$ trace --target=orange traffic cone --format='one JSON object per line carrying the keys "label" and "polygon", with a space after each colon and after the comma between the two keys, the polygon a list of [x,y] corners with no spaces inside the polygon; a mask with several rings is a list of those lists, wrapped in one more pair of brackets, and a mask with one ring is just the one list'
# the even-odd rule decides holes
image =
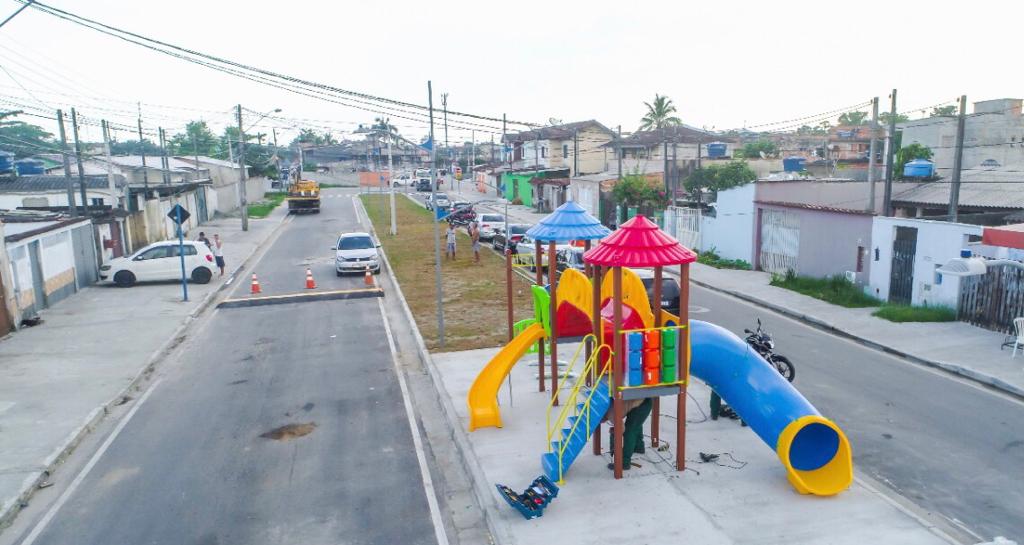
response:
{"label": "orange traffic cone", "polygon": [[306,275],[306,289],[316,289],[316,284],[312,274],[311,269],[307,268]]}
{"label": "orange traffic cone", "polygon": [[364,282],[366,285],[371,286],[373,285],[373,278],[370,270],[368,266],[365,269]]}
{"label": "orange traffic cone", "polygon": [[261,293],[261,288],[259,282],[255,273],[252,274],[251,290],[251,294],[257,294]]}

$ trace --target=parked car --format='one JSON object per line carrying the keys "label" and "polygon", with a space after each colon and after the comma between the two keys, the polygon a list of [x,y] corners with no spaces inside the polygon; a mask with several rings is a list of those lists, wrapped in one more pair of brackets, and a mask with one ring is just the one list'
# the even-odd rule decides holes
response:
{"label": "parked car", "polygon": [[156,281],[172,281],[181,279],[181,257],[180,248],[184,250],[186,275],[190,281],[199,284],[206,284],[211,280],[215,266],[215,261],[211,250],[205,243],[197,241],[185,241],[181,247],[176,239],[151,244],[126,257],[115,258],[105,265],[101,266],[99,274],[101,281],[111,281],[120,287],[129,287],[137,282]]}
{"label": "parked car", "polygon": [[527,224],[508,224],[508,233],[507,235],[502,225],[495,228],[495,232],[491,239],[492,248],[503,253],[507,243],[514,254],[516,253],[519,240],[523,237],[528,229],[533,226]]}
{"label": "parked car", "polygon": [[501,214],[485,213],[478,215],[477,219],[481,240],[493,240],[497,228],[503,228],[505,221],[505,217]]}
{"label": "parked car", "polygon": [[335,252],[335,266],[337,277],[347,272],[354,272],[361,273],[368,267],[374,275],[380,272],[380,258],[378,250],[380,245],[376,243],[368,233],[362,232],[354,232],[340,235],[336,246],[332,248]]}
{"label": "parked car", "polygon": [[[663,273],[662,278],[661,308],[675,315],[679,315],[679,285],[675,278]],[[653,305],[654,291],[654,272],[650,269],[630,269],[640,277],[646,289],[649,299]]]}
{"label": "parked car", "polygon": [[427,197],[425,205],[428,210],[432,210],[436,208],[444,209],[451,206],[451,202],[445,193],[435,193]]}
{"label": "parked car", "polygon": [[583,259],[584,249],[576,246],[564,248],[556,250],[556,260],[557,258],[556,269],[560,272],[570,268],[583,272],[585,269],[585,264]]}
{"label": "parked car", "polygon": [[398,176],[392,181],[392,185],[396,187],[402,187],[410,185],[412,182],[412,178],[409,174],[405,173]]}
{"label": "parked car", "polygon": [[[530,271],[536,271],[534,262],[535,258],[535,241],[528,236],[524,235],[516,245],[516,253],[521,256],[521,264],[530,265]],[[548,243],[542,243],[542,250],[540,262],[543,269],[547,269],[548,265]],[[572,251],[575,247],[565,244],[558,244],[555,249],[556,251],[556,266],[561,253]]]}

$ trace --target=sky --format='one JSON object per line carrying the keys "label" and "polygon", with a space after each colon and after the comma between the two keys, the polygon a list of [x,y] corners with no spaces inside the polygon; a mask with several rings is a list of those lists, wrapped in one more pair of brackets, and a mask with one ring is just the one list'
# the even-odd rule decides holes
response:
{"label": "sky", "polygon": [[[633,131],[656,92],[671,97],[684,124],[718,130],[734,128],[794,129],[801,123],[788,121],[865,103],[877,95],[886,111],[890,89],[898,89],[898,111],[920,115],[920,108],[953,103],[964,93],[969,101],[1024,96],[1017,62],[1023,6],[1015,2],[977,0],[961,7],[922,1],[834,3],[802,1],[778,2],[650,2],[638,4],[599,1],[439,2],[353,2],[196,0],[165,2],[127,0],[45,0],[54,7],[176,45],[333,86],[417,104],[427,104],[427,80],[432,81],[435,107],[445,92],[454,111],[535,123],[596,119],[609,127]],[[125,125],[134,124],[139,101],[146,130],[162,124],[173,135],[190,119],[205,119],[219,132],[231,119],[233,106],[243,104],[248,133],[277,131],[284,144],[304,125],[342,137],[380,114],[289,93],[180,61],[72,24],[29,7],[0,30],[0,109],[12,109],[13,101],[44,110],[73,106],[90,119],[106,118]],[[402,134],[416,140],[427,132],[426,121],[391,118]],[[477,142],[500,137],[501,122],[478,121]],[[449,141],[470,140],[470,125],[449,117]],[[15,11],[20,4],[13,0],[0,0],[0,18]],[[87,124],[82,138],[98,140],[99,130]],[[54,122],[26,116],[25,120],[53,130]],[[270,119],[259,116],[276,108],[283,110]],[[120,140],[134,138],[120,130],[114,134]],[[435,133],[443,140],[439,112]],[[525,128],[508,124],[509,133]]]}

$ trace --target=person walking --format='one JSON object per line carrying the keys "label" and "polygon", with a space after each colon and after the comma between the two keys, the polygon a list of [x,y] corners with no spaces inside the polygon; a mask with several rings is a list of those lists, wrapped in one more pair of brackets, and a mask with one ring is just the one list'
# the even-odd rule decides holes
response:
{"label": "person walking", "polygon": [[456,260],[456,233],[454,224],[449,224],[446,233],[446,259]]}
{"label": "person walking", "polygon": [[211,250],[215,258],[216,264],[220,271],[220,276],[224,276],[225,266],[225,261],[223,255],[223,243],[218,234],[214,234],[214,238],[211,246]]}
{"label": "person walking", "polygon": [[474,255],[474,263],[480,263],[480,234],[479,227],[476,221],[471,222],[469,232],[472,244],[472,248]]}

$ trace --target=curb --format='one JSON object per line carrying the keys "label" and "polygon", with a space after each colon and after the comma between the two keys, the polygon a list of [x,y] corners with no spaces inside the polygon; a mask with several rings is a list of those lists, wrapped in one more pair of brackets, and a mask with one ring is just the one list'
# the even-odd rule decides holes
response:
{"label": "curb", "polygon": [[[491,493],[491,488],[485,485],[486,477],[475,456],[465,432],[462,427],[452,401],[445,391],[440,374],[426,346],[417,324],[391,266],[383,247],[380,249],[388,279],[393,285],[398,299],[415,338],[418,357],[430,376],[436,392],[449,429],[456,445],[459,456],[458,462],[464,471],[470,475],[473,490],[477,500],[481,507],[493,544],[514,543],[503,527],[499,527],[490,508],[499,506]],[[369,220],[361,199],[356,199],[373,235],[377,237],[376,229]]]}
{"label": "curb", "polygon": [[[10,525],[22,508],[22,504],[26,504],[38,489],[39,485],[47,480],[57,468],[100,423],[123,398],[133,391],[155,370],[156,365],[160,363],[184,341],[183,337],[197,317],[208,309],[218,294],[227,290],[231,283],[225,281],[216,289],[210,291],[196,307],[196,308],[184,317],[183,321],[163,344],[152,353],[142,368],[128,384],[110,400],[89,412],[83,424],[68,435],[63,444],[53,451],[43,462],[44,468],[34,475],[29,475],[23,483],[21,492],[0,513],[0,530]],[[229,280],[247,266],[264,244],[278,233],[286,223],[287,214],[253,249],[228,276]]]}
{"label": "curb", "polygon": [[1018,398],[1024,400],[1024,388],[1009,383],[1003,380],[960,365],[924,358],[877,342],[839,328],[832,324],[821,319],[762,299],[736,290],[715,286],[691,277],[691,282],[706,289],[726,294],[797,320],[840,337],[852,340],[879,351],[902,358],[915,363],[944,371],[970,380],[985,386],[991,387]]}

